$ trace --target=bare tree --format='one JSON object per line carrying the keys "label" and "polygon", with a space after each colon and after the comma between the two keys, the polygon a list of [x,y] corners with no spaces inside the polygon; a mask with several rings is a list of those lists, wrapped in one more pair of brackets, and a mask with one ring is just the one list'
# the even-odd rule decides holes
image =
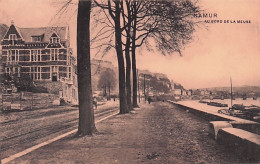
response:
{"label": "bare tree", "polygon": [[[132,17],[131,19],[131,1],[129,0],[121,0],[119,4],[120,11],[121,15],[120,14],[121,20],[120,21],[122,25],[120,33],[121,33],[121,42],[122,46],[121,46],[125,56],[126,66],[125,76],[126,98],[128,109],[129,110],[133,109],[132,108],[132,104],[131,85],[131,60],[130,53],[131,39],[130,34]],[[98,24],[102,22],[103,26],[96,36],[92,40],[96,42],[98,41],[102,41],[106,40],[106,44],[101,44],[100,42],[98,46],[95,47],[99,48],[99,53],[101,48],[104,48],[103,54],[107,53],[110,49],[112,47],[116,48],[115,46],[111,46],[111,40],[112,42],[111,35],[111,29],[115,30],[114,18],[112,17],[111,16],[111,12],[109,12],[109,5],[111,6],[110,0],[109,2],[108,0],[108,4],[101,4],[97,3],[97,5],[103,9],[103,12],[106,16],[104,21],[104,18],[100,18],[100,14],[95,16],[98,18],[94,18]],[[113,6],[112,13],[114,13],[115,8],[114,10]],[[110,15],[110,17],[107,16]]]}
{"label": "bare tree", "polygon": [[91,0],[79,0],[78,6],[77,27],[77,55],[78,77],[78,86],[79,108],[79,118],[78,131],[78,135],[90,135],[96,130],[95,126],[94,117],[93,104],[92,95],[91,74],[90,51],[90,22],[91,4]]}
{"label": "bare tree", "polygon": [[[130,55],[131,37],[131,31],[132,15],[132,11],[131,4],[130,0],[127,0],[123,1],[125,2],[121,1],[121,6],[122,12],[121,10],[122,15],[124,28],[122,29],[124,30],[126,34],[124,35],[125,37],[125,45],[124,43],[125,48],[125,52],[126,68],[126,92],[128,109],[131,110],[133,109],[132,100],[131,81],[131,60]],[[125,10],[124,8],[126,8],[126,11],[123,10]],[[124,6],[125,3],[125,7]]]}
{"label": "bare tree", "polygon": [[133,106],[136,107],[137,105],[137,86],[136,63],[136,48],[141,47],[145,43],[150,51],[150,47],[149,42],[152,38],[155,41],[157,50],[158,50],[164,54],[171,54],[174,52],[178,52],[181,56],[181,51],[188,42],[192,39],[192,35],[195,30],[195,25],[198,23],[193,19],[193,15],[199,12],[199,8],[196,3],[189,0],[178,1],[166,0],[161,1],[157,0],[153,1],[137,1],[133,0],[132,3],[132,39],[132,44],[131,48],[132,56],[133,83]]}
{"label": "bare tree", "polygon": [[[148,50],[152,49],[149,43],[153,40],[156,44],[155,48],[165,55],[176,52],[180,54],[185,45],[192,39],[192,35],[195,29],[196,22],[192,19],[194,14],[199,12],[199,7],[190,0],[184,0],[180,1],[176,0],[166,0],[158,1],[160,0],[150,1],[122,0],[119,1],[119,10],[122,16],[119,21],[123,21],[118,25],[122,24],[121,31],[120,45],[122,50],[122,44],[124,47],[126,66],[126,87],[127,103],[130,110],[132,108],[131,95],[131,84],[130,80],[131,70],[131,65],[132,63],[133,78],[133,106],[137,108],[137,85],[136,62],[136,48],[140,47],[145,44]],[[113,21],[115,21],[114,17],[110,13],[115,14],[115,6],[111,8],[111,4],[109,0],[107,5],[97,5],[109,11]],[[115,30],[117,28],[113,22],[112,26]],[[130,56],[130,50],[132,54],[132,62]]]}
{"label": "bare tree", "polygon": [[104,91],[104,96],[107,96],[106,92],[108,89],[108,98],[110,101],[110,95],[111,89],[114,89],[116,84],[115,72],[111,69],[107,68],[109,69],[104,70],[106,71],[101,72],[100,77],[98,83],[98,88],[103,89]]}
{"label": "bare tree", "polygon": [[122,41],[122,33],[121,20],[121,16],[122,6],[119,4],[123,1],[121,0],[114,0],[111,4],[111,0],[107,0],[107,4],[101,4],[96,1],[95,0],[96,5],[107,11],[109,15],[113,22],[113,25],[115,37],[115,47],[117,55],[118,66],[119,78],[119,89],[120,109],[120,114],[129,113],[126,99],[126,86],[125,81],[126,83],[125,76],[125,67],[123,54]]}

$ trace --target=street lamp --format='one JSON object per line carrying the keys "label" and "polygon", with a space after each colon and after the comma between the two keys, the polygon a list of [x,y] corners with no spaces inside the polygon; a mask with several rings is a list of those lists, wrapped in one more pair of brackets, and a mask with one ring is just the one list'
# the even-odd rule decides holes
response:
{"label": "street lamp", "polygon": [[139,76],[140,76],[138,69],[137,71],[138,76],[137,79],[138,83],[138,87],[139,101],[140,104],[140,98],[141,100],[140,93],[140,88],[139,84],[140,86],[140,81],[138,80],[140,80]]}
{"label": "street lamp", "polygon": [[146,84],[145,75],[147,74],[142,74],[144,73],[140,74],[138,72],[138,86],[139,100],[139,104],[140,102],[140,98],[141,100],[140,95],[141,97],[140,92],[140,76],[144,75],[143,76],[144,80],[143,78],[144,81],[143,82],[143,89],[144,101],[146,101],[146,93],[145,92],[146,88],[145,90],[146,85],[145,82]]}
{"label": "street lamp", "polygon": [[146,85],[145,84],[145,74],[143,74],[144,78],[144,88],[143,86],[144,94],[144,100],[146,103],[146,96],[145,89]]}

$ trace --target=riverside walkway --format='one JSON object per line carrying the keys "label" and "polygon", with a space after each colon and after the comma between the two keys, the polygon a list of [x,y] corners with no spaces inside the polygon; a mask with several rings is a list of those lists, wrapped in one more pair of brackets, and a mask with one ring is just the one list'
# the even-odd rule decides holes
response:
{"label": "riverside walkway", "polygon": [[52,143],[25,155],[10,162],[11,163],[89,163],[98,164],[102,163],[106,164],[117,163],[131,164],[144,163],[182,163],[235,163],[248,162],[241,156],[235,155],[232,151],[228,151],[224,146],[218,144],[208,136],[208,121],[194,115],[178,107],[166,102],[153,102],[150,104],[140,104],[140,108],[137,108],[129,114],[117,115],[95,124],[99,132],[91,136],[87,136],[79,138],[75,138],[73,134],[58,141]]}

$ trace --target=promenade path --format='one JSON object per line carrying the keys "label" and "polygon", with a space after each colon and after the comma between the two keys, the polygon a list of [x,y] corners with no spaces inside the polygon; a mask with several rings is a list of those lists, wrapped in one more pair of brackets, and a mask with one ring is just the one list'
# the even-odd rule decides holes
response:
{"label": "promenade path", "polygon": [[140,108],[137,108],[129,114],[117,115],[101,122],[97,123],[96,126],[99,132],[91,136],[76,138],[72,135],[43,147],[19,158],[18,158],[9,163],[86,163],[101,164],[99,163],[109,164],[118,163],[123,164],[154,163],[158,164],[177,163],[234,163],[245,162],[241,156],[237,156],[231,151],[226,149],[223,145],[219,145],[212,139],[208,135],[208,122],[184,110],[165,102],[153,102],[150,104],[140,104]]}

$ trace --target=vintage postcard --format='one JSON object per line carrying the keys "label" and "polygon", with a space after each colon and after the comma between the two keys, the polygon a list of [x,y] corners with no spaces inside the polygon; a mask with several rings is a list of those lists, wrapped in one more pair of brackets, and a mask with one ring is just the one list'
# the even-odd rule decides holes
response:
{"label": "vintage postcard", "polygon": [[0,155],[1,163],[103,163],[107,164],[166,163],[260,163],[260,0],[106,0],[0,0]]}

